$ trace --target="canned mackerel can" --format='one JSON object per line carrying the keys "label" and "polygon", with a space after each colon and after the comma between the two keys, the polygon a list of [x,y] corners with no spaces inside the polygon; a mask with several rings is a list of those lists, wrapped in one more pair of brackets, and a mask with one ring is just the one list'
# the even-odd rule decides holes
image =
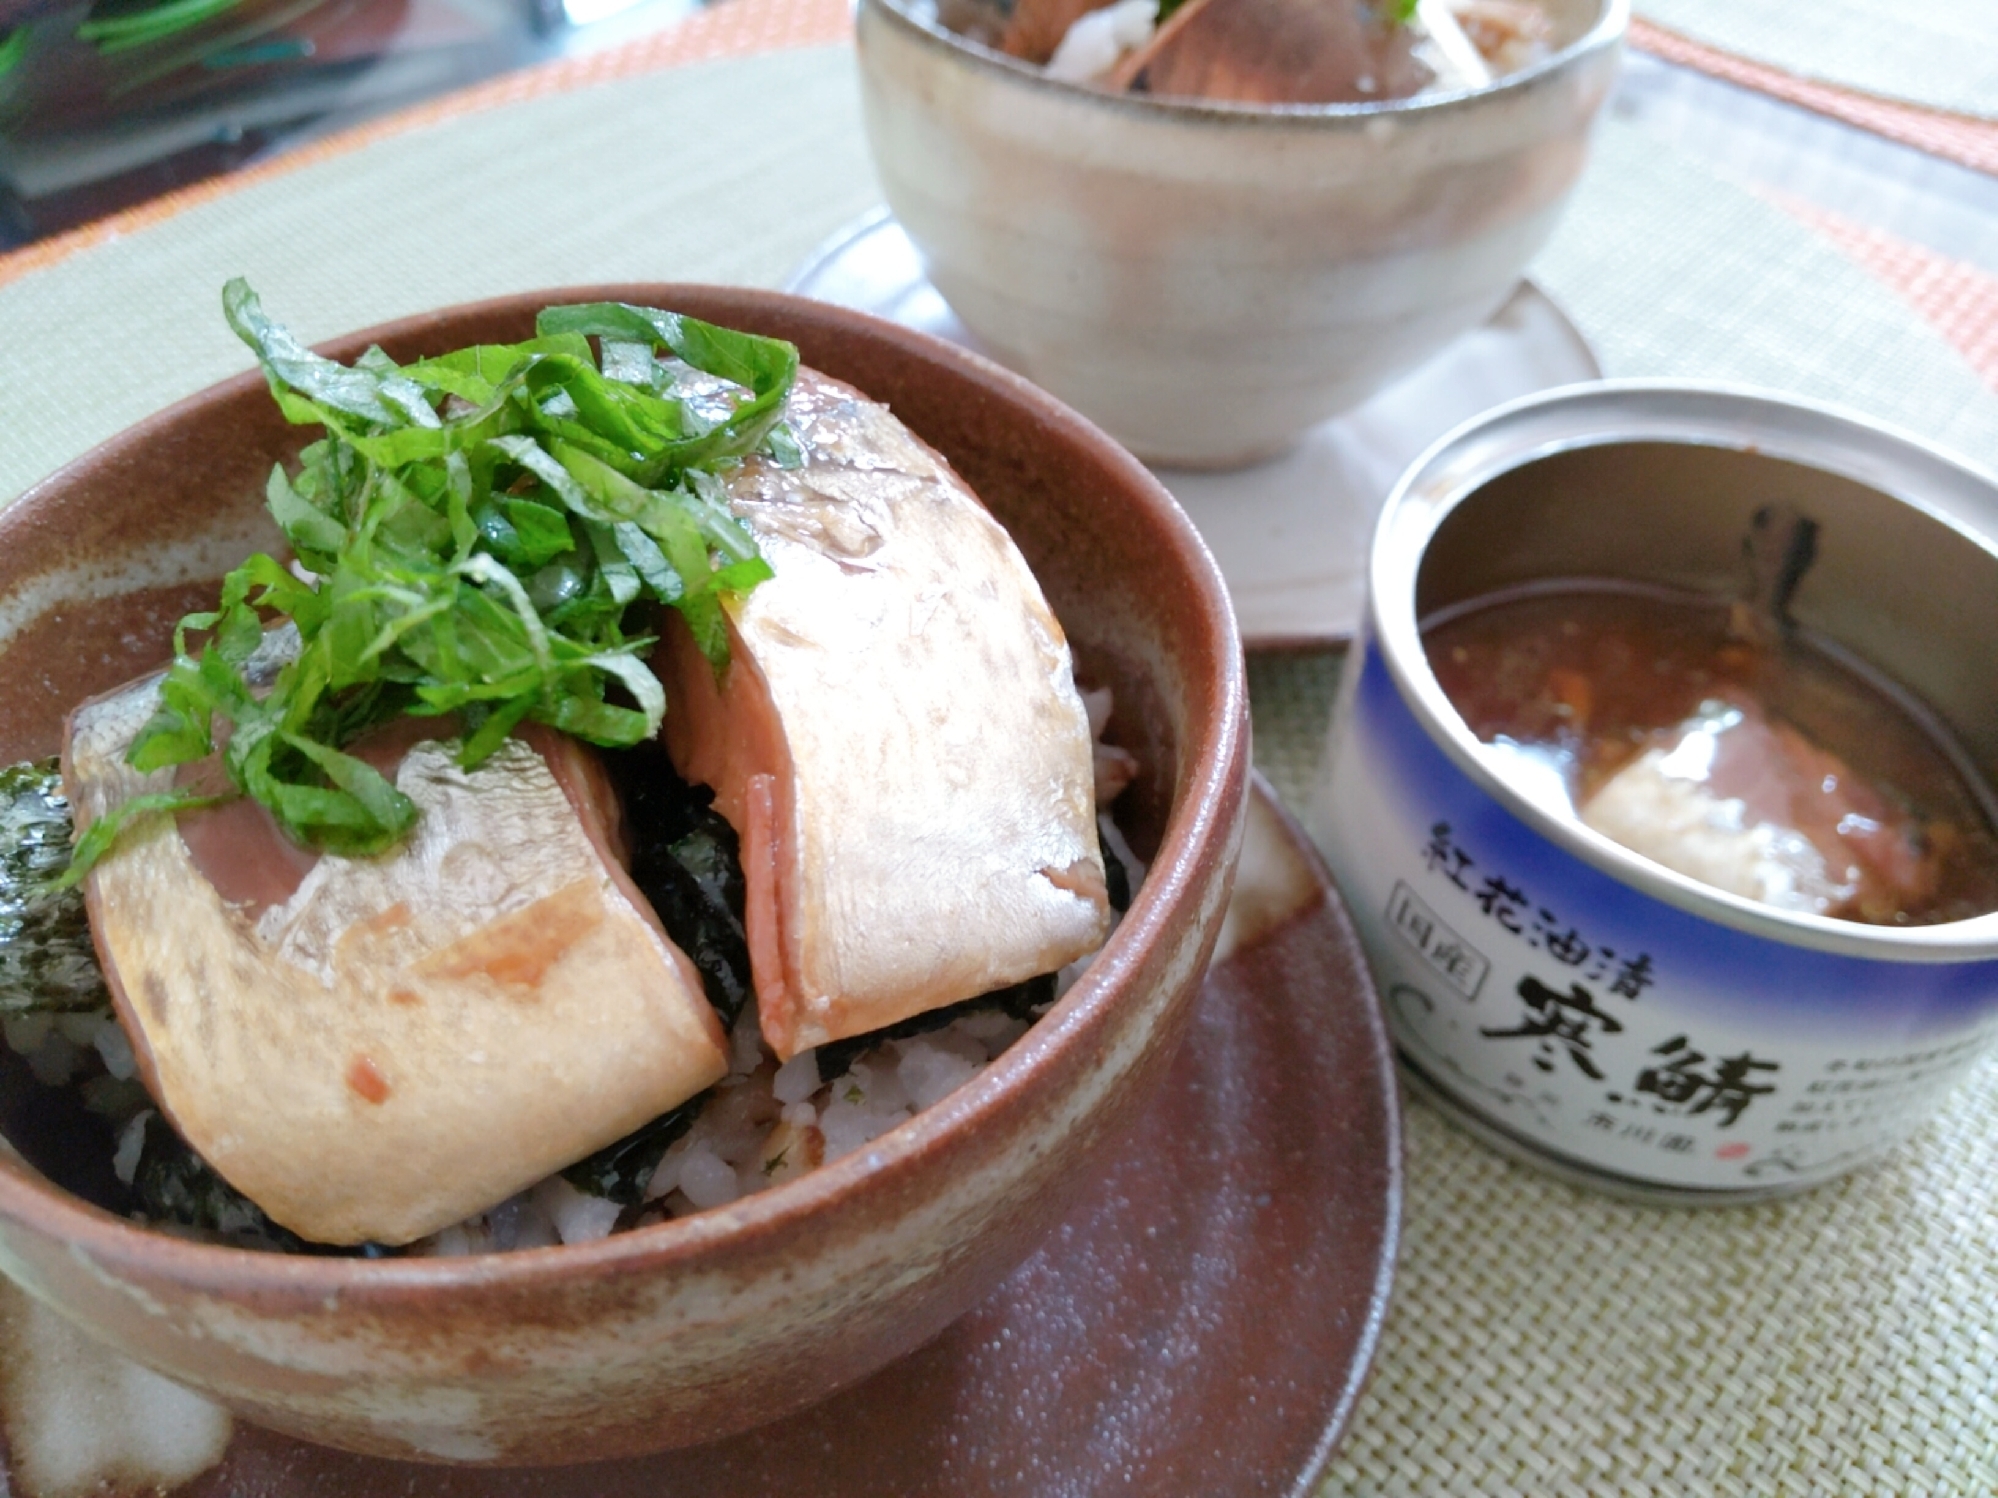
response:
{"label": "canned mackerel can", "polygon": [[[1757,655],[1732,641],[1672,690],[1711,692],[1673,747],[1630,728],[1611,750],[1667,804],[1665,843],[1601,831],[1620,771],[1580,809],[1563,803],[1512,738],[1479,737],[1441,678],[1486,658],[1455,648],[1441,676],[1424,643],[1459,618],[1511,619],[1485,603],[1518,600],[1522,618],[1577,589],[1586,607],[1524,653],[1559,689],[1535,709],[1551,723],[1604,712],[1603,701],[1666,680],[1665,645],[1626,650],[1589,611],[1624,594],[1710,609],[1740,626],[1757,561],[1752,538],[1773,512],[1800,515],[1807,545],[1792,550],[1773,605],[1783,632],[1848,665],[1928,733],[1975,805],[1971,842],[1985,849],[1998,750],[1998,484],[1915,439],[1830,409],[1719,387],[1615,382],[1558,390],[1501,407],[1448,435],[1415,464],[1389,498],[1371,546],[1368,605],[1345,667],[1328,750],[1307,818],[1359,926],[1407,1073],[1461,1122],[1502,1149],[1587,1184],[1658,1200],[1739,1201],[1809,1187],[1875,1159],[1914,1132],[1998,1035],[1998,912],[1977,899],[1917,916],[1889,905],[1849,918],[1874,863],[1829,861],[1704,785],[1669,778],[1761,709],[1721,680]],[[1872,794],[1856,770],[1766,723],[1761,737],[1820,779],[1806,799],[1839,794],[1836,832],[1900,838],[1905,860],[1937,859],[1967,835]],[[1849,764],[1888,753],[1864,709]],[[1561,651],[1624,664],[1596,678],[1560,665]],[[1681,814],[1686,796],[1703,797],[1696,837]]]}

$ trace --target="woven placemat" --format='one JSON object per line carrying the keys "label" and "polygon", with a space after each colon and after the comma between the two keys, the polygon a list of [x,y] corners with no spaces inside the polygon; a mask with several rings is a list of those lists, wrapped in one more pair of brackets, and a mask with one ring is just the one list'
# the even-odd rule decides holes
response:
{"label": "woven placemat", "polygon": [[[1635,1208],[1571,1190],[1505,1163],[1419,1106],[1412,1109],[1405,1263],[1376,1377],[1326,1487],[1330,1493],[1998,1492],[1998,1225],[1992,1199],[1998,1073],[1987,1069],[1936,1124],[1883,1168],[1783,1205],[1700,1213]],[[532,86],[507,107],[443,108],[233,186],[0,274],[0,498],[121,426],[248,361],[222,329],[214,298],[224,275],[250,273],[274,310],[316,338],[427,306],[526,287],[612,278],[705,278],[776,284],[814,244],[875,200],[848,55],[836,46],[702,62],[671,75],[611,71],[585,88]],[[1612,122],[1569,219],[1535,271],[1620,373],[1691,373],[1756,379],[1886,413],[1967,451],[1998,452],[1998,397],[1901,295],[1796,218]],[[1251,661],[1259,762],[1289,798],[1304,794],[1321,744],[1338,658],[1320,651]],[[838,0],[734,0],[732,26],[769,4],[818,25]],[[463,224],[476,253],[434,225]]]}
{"label": "woven placemat", "polygon": [[879,196],[860,131],[849,52],[836,46],[690,64],[669,76],[644,71],[584,87],[533,93],[507,108],[438,109],[398,132],[378,132],[227,192],[206,193],[165,216],[102,237],[0,285],[0,500],[11,496],[81,452],[168,403],[249,366],[250,356],[221,321],[219,289],[231,275],[246,275],[273,313],[311,341],[432,308],[517,291],[605,281],[722,281],[776,286],[834,228],[876,204]]}
{"label": "woven placemat", "polygon": [[[1396,1292],[1372,1378],[1321,1494],[1552,1498],[1621,1494],[1979,1496],[1998,1492],[1998,1056],[1991,1059],[1949,1102],[1939,1118],[1879,1167],[1782,1203],[1699,1209],[1637,1206],[1564,1185],[1477,1145],[1419,1099],[1407,1108],[1408,1186]],[[1257,764],[1293,811],[1302,811],[1318,766],[1343,656],[1320,650],[1257,654],[1248,662]]]}
{"label": "woven placemat", "polygon": [[[1998,394],[1936,325],[1910,315],[1915,297],[1874,274],[1810,222],[1653,140],[1639,129],[1612,119],[1601,124],[1577,202],[1531,270],[1593,343],[1606,375],[1722,379],[1856,408],[1916,432],[1987,468],[1998,468]],[[1928,294],[1931,310],[1954,331],[1981,339],[1998,310],[1998,281],[1962,266],[1944,296]],[[1952,264],[1906,246],[1906,270]]]}
{"label": "woven placemat", "polygon": [[1998,18],[1988,0],[1811,0],[1806,6],[1791,0],[1633,0],[1637,16],[1697,42],[1803,78],[1933,110],[1998,121]]}
{"label": "woven placemat", "polygon": [[[1783,200],[1780,205],[1815,229],[1879,279],[1896,288],[1931,326],[1937,329],[1991,387],[1998,388],[1998,277],[1978,268],[1929,251],[1880,230],[1798,200]],[[1998,454],[1985,454],[1987,466],[1998,466]]]}

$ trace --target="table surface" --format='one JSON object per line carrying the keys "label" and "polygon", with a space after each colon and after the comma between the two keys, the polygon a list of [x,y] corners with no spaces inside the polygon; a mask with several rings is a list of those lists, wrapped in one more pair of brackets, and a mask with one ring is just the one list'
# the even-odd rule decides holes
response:
{"label": "table surface", "polygon": [[[1396,1299],[1371,1386],[1323,1486],[1328,1493],[1994,1493],[1998,1480],[1998,1059],[1951,1097],[1937,1120],[1877,1168],[1784,1203],[1702,1210],[1643,1207],[1576,1190],[1495,1156],[1418,1103],[1410,1106],[1407,1212]],[[782,282],[819,242],[879,202],[859,123],[843,0],[730,0],[673,30],[465,92],[0,260],[0,501],[17,494],[106,435],[247,363],[215,314],[221,280],[247,273],[276,313],[314,340],[411,311],[516,289],[621,279]],[[1762,57],[1691,72],[1637,56],[1567,220],[1531,272],[1593,342],[1608,374],[1723,378],[1835,401],[1911,428],[1988,467],[1998,460],[1998,180],[1975,169],[1982,121],[1915,102],[1791,93]],[[1250,662],[1258,764],[1295,806],[1315,773],[1340,659],[1336,650],[1257,654]],[[1637,40],[1683,63],[1716,41],[1645,24]],[[1831,116],[1875,122],[1864,135]]]}

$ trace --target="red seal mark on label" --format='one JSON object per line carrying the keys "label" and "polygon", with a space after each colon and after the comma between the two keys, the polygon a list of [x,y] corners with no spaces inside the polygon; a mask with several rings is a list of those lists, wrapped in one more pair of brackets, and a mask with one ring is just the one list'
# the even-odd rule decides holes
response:
{"label": "red seal mark on label", "polygon": [[1715,1158],[1728,1161],[1742,1159],[1751,1153],[1751,1145],[1742,1141],[1735,1141],[1719,1146],[1715,1152]]}

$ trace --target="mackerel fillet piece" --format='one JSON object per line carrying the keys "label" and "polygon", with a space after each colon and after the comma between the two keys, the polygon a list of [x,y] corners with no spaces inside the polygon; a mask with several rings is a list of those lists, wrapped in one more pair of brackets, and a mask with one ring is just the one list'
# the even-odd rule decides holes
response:
{"label": "mackerel fillet piece", "polygon": [[878,404],[824,376],[802,369],[785,415],[804,453],[801,467],[752,457],[725,479],[729,505],[752,533],[775,575],[729,606],[731,662],[719,681],[675,615],[654,661],[668,688],[667,746],[682,775],[715,788],[717,808],[739,832],[747,895],[746,925],[762,1032],[781,1058],[1055,970],[1101,945],[1111,921],[1094,814],[1092,739],[1064,635],[1017,546],[946,462]]}
{"label": "mackerel fillet piece", "polygon": [[[408,1243],[490,1207],[680,1103],[726,1074],[725,1040],[699,979],[613,856],[617,812],[596,760],[568,738],[538,729],[510,740],[475,771],[458,768],[454,744],[414,739],[440,730],[409,719],[358,752],[376,762],[421,811],[405,844],[374,859],[311,854],[290,843],[253,801],[135,823],[85,880],[98,953],[148,1087],[173,1126],[224,1177],[287,1229],[324,1244]],[[65,785],[81,827],[133,796],[172,785],[174,770],[144,776],[124,763],[126,749],[158,705],[157,677],[83,705],[71,718],[64,755]]]}

